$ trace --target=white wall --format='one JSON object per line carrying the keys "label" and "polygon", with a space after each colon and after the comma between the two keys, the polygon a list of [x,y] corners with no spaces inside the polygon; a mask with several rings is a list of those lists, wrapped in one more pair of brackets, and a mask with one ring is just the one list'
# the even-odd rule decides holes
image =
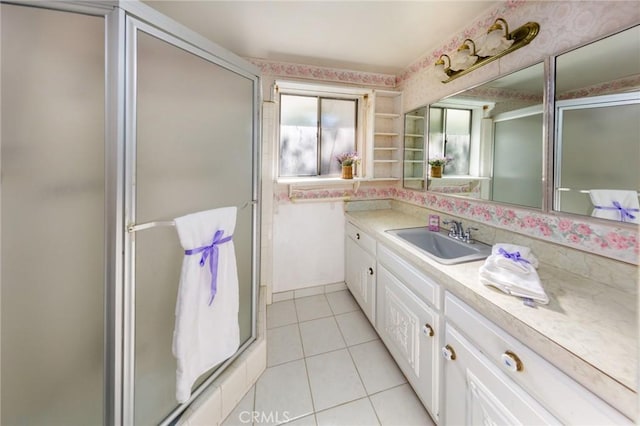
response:
{"label": "white wall", "polygon": [[332,202],[282,203],[275,208],[273,226],[273,293],[344,281],[344,220],[343,202]]}

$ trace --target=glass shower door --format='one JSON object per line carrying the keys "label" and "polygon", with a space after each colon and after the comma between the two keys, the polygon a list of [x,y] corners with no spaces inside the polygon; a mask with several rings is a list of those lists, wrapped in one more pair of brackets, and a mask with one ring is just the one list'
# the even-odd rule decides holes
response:
{"label": "glass shower door", "polygon": [[[136,35],[136,133],[135,164],[130,164],[128,169],[135,170],[135,223],[173,219],[186,214],[227,206],[242,206],[253,199],[254,166],[253,155],[255,89],[253,80],[219,65],[162,33],[137,29]],[[183,253],[174,227],[137,231],[135,237],[135,424],[158,424],[175,408],[176,362],[171,350],[175,318],[174,314]],[[253,292],[252,288],[253,210],[250,205],[239,210],[234,236],[240,287],[240,342],[245,343],[252,335]]]}
{"label": "glass shower door", "polygon": [[1,4],[2,126],[0,151],[2,179],[1,192],[1,283],[1,349],[1,425],[102,425],[105,380],[103,376],[104,349],[105,195],[104,98],[105,86],[104,35],[105,19],[100,17],[28,7]]}

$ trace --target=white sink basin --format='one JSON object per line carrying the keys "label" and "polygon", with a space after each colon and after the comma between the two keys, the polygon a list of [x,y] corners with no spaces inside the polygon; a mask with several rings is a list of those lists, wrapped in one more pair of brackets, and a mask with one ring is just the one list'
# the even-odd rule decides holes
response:
{"label": "white sink basin", "polygon": [[404,229],[388,230],[386,232],[410,244],[431,258],[443,264],[455,264],[484,259],[488,257],[491,253],[491,246],[478,242],[469,243],[454,239],[445,234],[433,231],[429,231],[427,227],[405,228]]}

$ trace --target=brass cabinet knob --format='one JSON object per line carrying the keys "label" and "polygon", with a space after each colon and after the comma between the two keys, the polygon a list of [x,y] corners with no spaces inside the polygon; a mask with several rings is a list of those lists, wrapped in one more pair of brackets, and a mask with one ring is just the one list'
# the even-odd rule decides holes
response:
{"label": "brass cabinet knob", "polygon": [[445,347],[443,347],[441,351],[444,358],[448,360],[452,361],[456,359],[456,354],[454,350],[451,346],[447,344]]}
{"label": "brass cabinet knob", "polygon": [[507,350],[501,355],[501,359],[503,364],[509,371],[516,372],[522,371],[524,367],[522,362],[518,356],[514,352]]}
{"label": "brass cabinet knob", "polygon": [[433,328],[430,324],[426,323],[425,323],[422,330],[423,332],[423,334],[430,336],[428,337],[432,337],[434,336],[434,332]]}

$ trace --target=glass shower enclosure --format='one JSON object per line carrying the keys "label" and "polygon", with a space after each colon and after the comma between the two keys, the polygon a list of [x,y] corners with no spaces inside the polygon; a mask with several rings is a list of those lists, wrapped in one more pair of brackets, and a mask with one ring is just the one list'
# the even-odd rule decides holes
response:
{"label": "glass shower enclosure", "polygon": [[1,254],[1,424],[14,425],[170,424],[188,405],[175,401],[176,362],[171,351],[179,279],[183,253],[174,227],[155,227],[134,231],[136,224],[164,221],[195,212],[229,206],[239,207],[234,238],[239,279],[239,321],[241,346],[235,356],[203,375],[192,389],[192,401],[219,375],[226,365],[255,339],[258,251],[258,140],[259,72],[251,65],[137,2],[115,5],[82,2],[0,4],[2,42],[2,138],[0,146]]}

